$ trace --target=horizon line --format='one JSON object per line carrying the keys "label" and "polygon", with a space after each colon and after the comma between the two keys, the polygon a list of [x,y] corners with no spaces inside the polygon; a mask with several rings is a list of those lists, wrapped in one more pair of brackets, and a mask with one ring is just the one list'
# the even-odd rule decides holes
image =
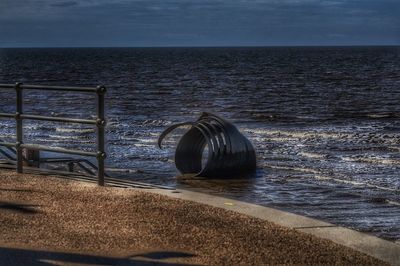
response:
{"label": "horizon line", "polygon": [[298,47],[299,48],[303,47],[305,48],[309,47],[311,48],[316,47],[314,48],[321,47],[396,47],[400,46],[400,42],[399,44],[361,44],[339,45],[221,45],[199,46],[13,46],[15,47],[10,46],[0,47],[0,49],[63,49],[92,48],[283,48],[287,47],[288,48],[292,47],[294,48]]}

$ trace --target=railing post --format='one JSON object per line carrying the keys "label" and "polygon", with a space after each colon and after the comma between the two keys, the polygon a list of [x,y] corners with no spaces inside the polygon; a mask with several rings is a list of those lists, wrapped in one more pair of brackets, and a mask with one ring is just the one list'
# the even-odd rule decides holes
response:
{"label": "railing post", "polygon": [[105,130],[106,120],[105,122],[104,97],[107,89],[103,86],[98,86],[97,89],[97,126],[97,141],[98,149],[97,153],[98,169],[98,185],[104,186],[105,164],[106,153],[105,152]]}
{"label": "railing post", "polygon": [[22,86],[21,88],[22,83],[17,83],[15,84],[16,96],[16,112],[15,116],[16,124],[16,141],[17,163],[17,173],[23,173],[23,154],[21,145],[23,144],[23,118],[22,120],[21,116],[23,113],[23,91]]}

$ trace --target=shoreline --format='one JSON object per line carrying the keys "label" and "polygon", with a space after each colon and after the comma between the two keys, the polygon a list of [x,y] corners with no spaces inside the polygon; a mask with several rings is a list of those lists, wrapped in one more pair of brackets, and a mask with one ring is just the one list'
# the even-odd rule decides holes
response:
{"label": "shoreline", "polygon": [[[190,201],[157,194],[157,189],[147,192],[137,189],[99,187],[91,183],[67,180],[49,176],[42,176],[27,174],[19,175],[11,171],[0,169],[0,218],[1,222],[0,259],[13,265],[22,265],[33,261],[57,261],[64,265],[68,263],[95,263],[105,262],[116,265],[156,263],[163,265],[171,263],[188,264],[295,264],[386,265],[386,263],[351,249],[321,238],[240,213]],[[167,192],[178,197],[184,194]],[[19,260],[12,261],[17,255]]]}

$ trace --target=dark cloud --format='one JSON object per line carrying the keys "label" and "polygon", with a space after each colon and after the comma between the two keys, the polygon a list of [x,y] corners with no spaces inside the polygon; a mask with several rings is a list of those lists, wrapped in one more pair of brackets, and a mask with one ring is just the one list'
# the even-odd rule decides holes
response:
{"label": "dark cloud", "polygon": [[60,7],[68,7],[78,5],[78,2],[74,1],[66,1],[64,2],[59,2],[51,3],[51,6]]}
{"label": "dark cloud", "polygon": [[226,0],[82,0],[68,1],[46,0],[0,0],[0,46],[204,46],[227,45],[334,45],[371,44],[400,44],[400,1],[396,0]]}

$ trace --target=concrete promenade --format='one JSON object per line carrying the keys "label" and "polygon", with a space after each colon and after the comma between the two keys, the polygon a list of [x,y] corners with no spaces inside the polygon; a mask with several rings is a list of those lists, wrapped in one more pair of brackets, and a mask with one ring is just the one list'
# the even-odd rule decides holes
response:
{"label": "concrete promenade", "polygon": [[[278,264],[297,265],[388,265],[384,261],[394,264],[398,262],[396,257],[398,245],[346,229],[341,229],[322,222],[264,207],[188,191],[161,189],[133,189],[110,187],[99,187],[92,183],[49,176],[26,174],[17,174],[13,171],[2,169],[0,173],[0,261],[9,265],[178,265],[274,265]],[[340,235],[329,230],[344,230]],[[344,241],[344,234],[348,234],[347,242]],[[358,245],[353,245],[355,241],[359,241]],[[377,258],[363,254],[367,253]]]}

